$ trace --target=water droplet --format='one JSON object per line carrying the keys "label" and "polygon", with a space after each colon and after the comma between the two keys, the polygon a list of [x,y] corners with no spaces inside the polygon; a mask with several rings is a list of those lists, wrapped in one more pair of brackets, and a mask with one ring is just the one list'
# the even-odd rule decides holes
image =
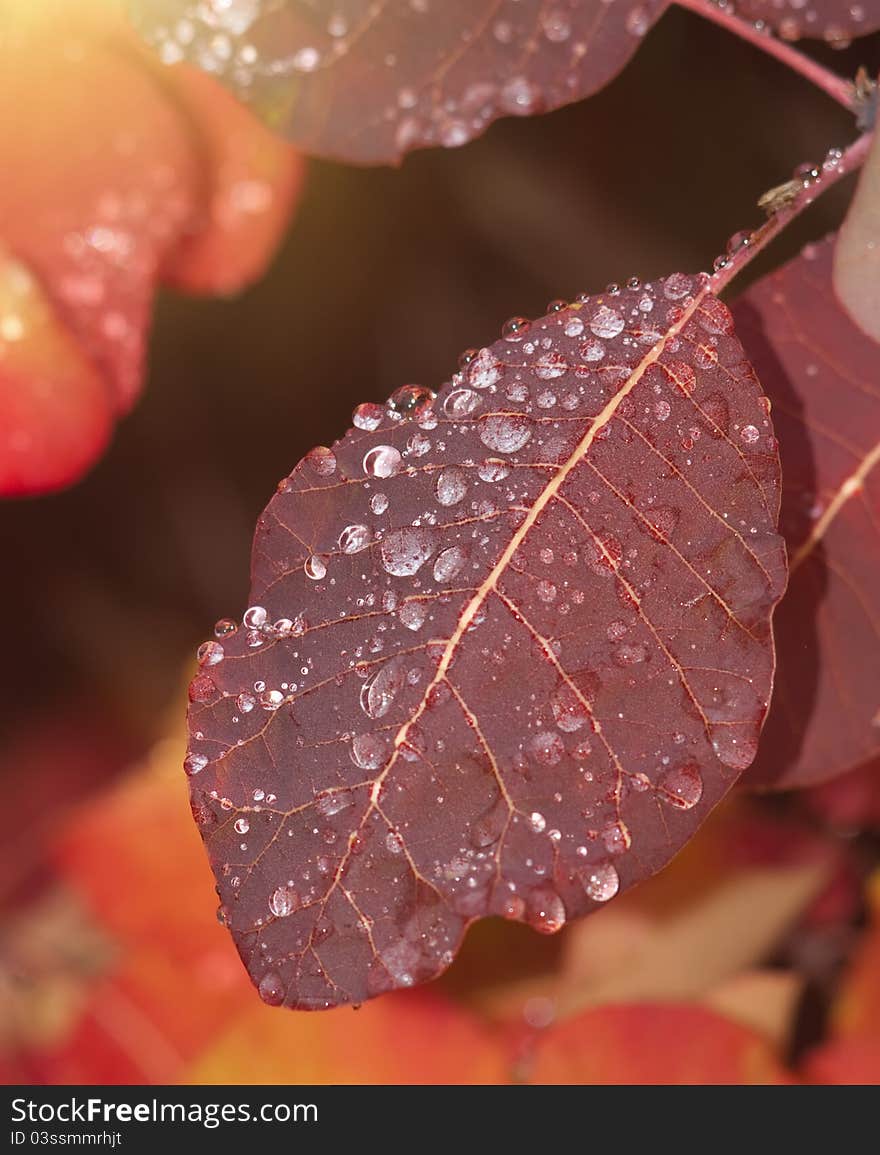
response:
{"label": "water droplet", "polygon": [[274,971],[268,971],[259,982],[258,992],[261,999],[270,1006],[278,1006],[283,1003],[285,994],[283,982],[280,975]]}
{"label": "water droplet", "polygon": [[238,628],[237,623],[230,619],[220,619],[215,623],[214,630],[215,637],[220,638],[228,637],[236,632]]}
{"label": "water droplet", "polygon": [[587,707],[567,683],[563,683],[554,694],[551,703],[554,718],[559,729],[567,733],[574,732],[580,729],[589,722],[589,711]]}
{"label": "water droplet", "polygon": [[543,731],[534,735],[528,742],[528,752],[535,761],[543,765],[555,765],[561,760],[565,752],[565,748],[562,740],[559,735],[551,731]]}
{"label": "water droplet", "polygon": [[274,689],[263,691],[260,696],[260,703],[263,709],[271,711],[277,710],[283,703],[284,699],[284,695],[281,690]]}
{"label": "water droplet", "polygon": [[566,914],[564,905],[559,895],[549,887],[543,886],[534,888],[530,893],[527,900],[526,915],[529,924],[536,930],[542,933],[551,934],[558,932],[566,923]]}
{"label": "water droplet", "polygon": [[467,375],[468,384],[475,389],[481,390],[489,388],[497,383],[501,376],[503,367],[501,362],[496,358],[488,348],[482,348],[469,363]]}
{"label": "water droplet", "polygon": [[482,403],[479,394],[468,388],[459,388],[448,394],[443,403],[443,410],[446,415],[455,420],[462,419],[475,411]]}
{"label": "water droplet", "polygon": [[760,435],[759,430],[753,425],[747,425],[741,429],[740,436],[742,441],[748,444],[752,444],[758,440]]}
{"label": "water droplet", "polygon": [[619,889],[620,881],[618,873],[614,866],[609,863],[595,865],[583,879],[584,890],[589,898],[597,902],[606,902],[615,896]]}
{"label": "water droplet", "polygon": [[249,831],[249,820],[243,816],[237,819],[234,824],[234,829],[237,834],[244,835]]}
{"label": "water droplet", "polygon": [[510,467],[507,462],[500,459],[487,459],[479,465],[477,470],[479,478],[488,483],[496,483],[508,477],[510,473]]}
{"label": "water droplet", "polygon": [[282,885],[275,889],[270,898],[269,905],[272,914],[279,918],[285,918],[297,910],[300,904],[300,897],[297,891],[287,886]]}
{"label": "water droplet", "polygon": [[387,510],[389,503],[388,497],[383,493],[378,493],[373,495],[370,501],[370,506],[373,513],[377,515],[381,515]]}
{"label": "water droplet", "polygon": [[466,560],[466,554],[463,548],[456,545],[443,550],[436,558],[433,568],[433,578],[439,583],[447,583],[457,576],[461,572]]}
{"label": "water droplet", "polygon": [[221,662],[224,657],[224,647],[217,642],[208,641],[201,644],[197,652],[197,660],[200,666],[213,666]]}
{"label": "water droplet", "polygon": [[416,416],[431,406],[435,396],[433,392],[421,386],[415,385],[406,385],[396,390],[391,396],[388,403],[389,408],[400,417]]}
{"label": "water droplet", "polygon": [[546,818],[539,812],[536,811],[531,813],[529,820],[530,825],[533,831],[537,833],[542,833],[546,827]]}
{"label": "water droplet", "polygon": [[367,431],[372,431],[378,428],[386,414],[382,406],[372,403],[365,403],[360,405],[354,410],[352,420],[355,427]]}
{"label": "water droplet", "polygon": [[372,533],[367,526],[360,524],[346,526],[341,533],[338,540],[339,547],[344,554],[354,554],[368,547],[372,540]]}
{"label": "water droplet", "polygon": [[521,414],[490,414],[481,419],[479,431],[480,440],[488,448],[497,452],[511,453],[521,449],[532,438],[533,426],[531,418]]}
{"label": "water droplet", "polygon": [[253,710],[256,704],[256,699],[252,694],[245,692],[239,694],[236,700],[236,704],[239,711],[243,713],[248,713]]}
{"label": "water droplet", "polygon": [[519,340],[530,330],[530,321],[522,317],[514,317],[507,320],[502,327],[502,336],[509,340]]}
{"label": "water droplet", "polygon": [[658,780],[658,789],[669,803],[678,808],[688,810],[697,804],[702,797],[703,781],[698,767],[691,762],[684,765],[668,770]]}
{"label": "water droplet", "polygon": [[327,569],[325,561],[319,555],[311,555],[306,561],[304,565],[304,570],[307,577],[313,580],[321,580],[326,574]]}
{"label": "water droplet", "polygon": [[365,714],[374,719],[381,718],[388,712],[404,682],[405,672],[399,659],[387,662],[375,676],[363,685],[360,692],[360,705]]}
{"label": "water droplet", "polygon": [[396,448],[386,445],[379,445],[368,451],[363,458],[362,467],[366,475],[379,478],[389,478],[397,473],[401,465],[401,455]]}
{"label": "water droplet", "polygon": [[354,796],[352,791],[348,789],[324,791],[315,797],[315,811],[325,819],[333,816],[354,804]]}
{"label": "water droplet", "polygon": [[398,612],[398,618],[404,626],[412,631],[416,631],[421,628],[425,621],[427,616],[427,611],[424,605],[420,602],[416,600],[404,602]]}
{"label": "water droplet", "polygon": [[382,765],[385,760],[387,752],[387,746],[385,741],[381,736],[374,734],[364,734],[353,737],[351,748],[351,756],[354,763],[362,769],[376,769]]}
{"label": "water droplet", "polygon": [[246,628],[259,630],[267,621],[267,612],[265,608],[261,606],[252,606],[246,610],[243,616],[243,623]]}
{"label": "water droplet", "polygon": [[184,761],[184,767],[185,771],[188,776],[194,776],[203,770],[208,763],[208,758],[204,755],[193,753],[189,753]]}
{"label": "water droplet", "polygon": [[467,476],[462,469],[451,467],[442,471],[439,475],[435,484],[435,494],[440,505],[447,507],[457,504],[466,496],[468,488]]}
{"label": "water droplet", "polygon": [[434,531],[421,527],[406,527],[391,531],[383,540],[380,547],[382,563],[387,572],[395,576],[410,576],[416,573],[434,552],[436,535]]}
{"label": "water droplet", "polygon": [[590,328],[594,335],[606,339],[613,338],[624,329],[624,318],[616,311],[611,309],[607,306],[601,305],[590,322]]}
{"label": "water droplet", "polygon": [[335,455],[331,449],[323,446],[318,446],[309,451],[306,455],[305,460],[315,473],[323,477],[331,476],[336,471],[337,463]]}

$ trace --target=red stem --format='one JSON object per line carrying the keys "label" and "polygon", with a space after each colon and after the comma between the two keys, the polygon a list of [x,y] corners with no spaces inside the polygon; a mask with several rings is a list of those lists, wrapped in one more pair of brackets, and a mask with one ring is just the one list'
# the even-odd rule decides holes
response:
{"label": "red stem", "polygon": [[771,215],[769,219],[751,233],[747,242],[726,259],[726,263],[710,276],[710,282],[713,293],[719,294],[784,228],[819,196],[845,176],[859,169],[867,156],[873,139],[873,133],[865,133],[844,150],[838,159],[826,162],[818,171],[818,176],[804,179],[799,189],[793,188],[791,197],[786,204]]}
{"label": "red stem", "polygon": [[775,38],[771,31],[762,29],[710,0],[674,0],[677,4],[728,30],[789,66],[794,71],[823,91],[849,111],[854,111],[854,88],[853,84],[822,66],[784,41]]}

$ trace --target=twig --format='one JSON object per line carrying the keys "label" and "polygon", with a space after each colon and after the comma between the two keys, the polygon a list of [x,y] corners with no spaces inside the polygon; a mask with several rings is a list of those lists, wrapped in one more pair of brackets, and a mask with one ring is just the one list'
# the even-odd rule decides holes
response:
{"label": "twig", "polygon": [[744,40],[755,45],[765,53],[779,60],[824,92],[849,111],[854,111],[855,88],[851,82],[839,76],[785,42],[777,38],[763,26],[752,23],[712,0],[674,0],[677,4],[732,32]]}
{"label": "twig", "polygon": [[778,204],[768,220],[750,233],[740,234],[740,242],[732,253],[716,262],[715,271],[710,278],[711,290],[717,294],[723,291],[729,284],[781,231],[819,196],[848,174],[858,170],[867,156],[873,137],[873,133],[865,133],[843,151],[832,151],[821,167],[812,170],[802,178],[796,178],[761,198],[765,204],[769,194]]}

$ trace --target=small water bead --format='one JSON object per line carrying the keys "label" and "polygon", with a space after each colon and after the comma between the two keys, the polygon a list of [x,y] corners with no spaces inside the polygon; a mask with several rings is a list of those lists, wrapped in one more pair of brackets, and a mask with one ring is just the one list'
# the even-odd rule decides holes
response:
{"label": "small water bead", "polygon": [[393,476],[399,471],[402,461],[399,451],[391,445],[379,445],[368,451],[363,458],[362,467],[365,474],[372,477],[385,479]]}
{"label": "small water bead", "polygon": [[305,457],[305,461],[318,476],[325,477],[331,476],[337,468],[337,460],[332,450],[323,446],[318,446],[309,451]]}
{"label": "small water bead", "polygon": [[664,296],[670,300],[680,300],[686,296],[691,292],[693,285],[692,279],[688,275],[677,273],[673,273],[663,281],[663,288]]}
{"label": "small water bead", "polygon": [[396,831],[392,830],[387,833],[385,841],[386,849],[391,853],[396,855],[401,853],[404,848],[404,841],[401,835]]}
{"label": "small water bead", "polygon": [[628,289],[635,291],[639,290],[641,287],[641,283],[639,278],[634,276],[629,278],[626,283]]}
{"label": "small water bead", "polygon": [[657,784],[659,790],[667,802],[680,809],[689,810],[699,802],[702,796],[703,788],[703,783],[699,768],[694,764],[689,763],[669,770],[660,777]]}
{"label": "small water bead", "polygon": [[231,619],[224,618],[217,621],[214,627],[214,635],[218,638],[224,638],[233,634],[237,631],[238,627],[237,623]]}
{"label": "small water bead", "polygon": [[363,685],[360,692],[360,705],[365,714],[372,719],[378,719],[384,716],[392,706],[397,695],[404,683],[404,672],[398,661],[391,661],[381,668],[375,676]]}
{"label": "small water bead", "polygon": [[184,767],[185,771],[188,776],[194,776],[203,770],[208,763],[208,758],[202,754],[189,753],[184,761]]}
{"label": "small water bead", "polygon": [[386,757],[387,751],[386,743],[380,736],[373,734],[364,734],[353,737],[351,747],[351,757],[353,762],[362,769],[376,769],[382,765]]}
{"label": "small water bead", "polygon": [[535,362],[534,369],[535,376],[543,380],[551,380],[561,376],[570,368],[567,359],[560,353],[549,352],[540,356]]}
{"label": "small water bead", "polygon": [[474,390],[467,388],[459,388],[449,393],[444,400],[443,405],[444,414],[455,420],[464,418],[475,411],[482,403],[480,396]]}
{"label": "small water bead", "polygon": [[352,419],[354,426],[365,431],[372,431],[378,428],[386,414],[383,407],[373,403],[365,403],[358,406],[353,412]]}
{"label": "small water bead", "polygon": [[569,307],[569,303],[561,299],[555,299],[548,303],[546,310],[547,314],[552,314],[560,312]]}
{"label": "small water bead", "polygon": [[583,360],[594,363],[603,359],[606,352],[605,346],[600,341],[594,340],[589,340],[582,343],[579,347],[579,353]]}
{"label": "small water bead", "polygon": [[479,352],[476,348],[468,348],[461,353],[458,358],[458,367],[465,370],[476,358]]}
{"label": "small water bead", "polygon": [[523,338],[529,330],[531,326],[528,319],[521,317],[513,317],[506,321],[502,327],[502,336],[509,340],[519,340]]}
{"label": "small water bead", "polygon": [[649,10],[639,5],[632,9],[626,17],[625,26],[628,33],[633,36],[639,38],[643,37],[651,27],[651,15]]}
{"label": "small water bead", "polygon": [[259,997],[268,1005],[277,1007],[283,1003],[285,995],[285,988],[280,975],[274,971],[269,971],[261,979],[258,986]]}
{"label": "small water bead", "polygon": [[741,230],[731,235],[726,244],[726,250],[729,256],[733,256],[751,244],[752,237],[750,232],[746,230]]}
{"label": "small water bead", "polygon": [[589,898],[597,902],[607,902],[616,895],[619,889],[620,881],[618,873],[614,866],[609,863],[595,865],[583,879],[584,890]]}
{"label": "small water bead", "polygon": [[450,581],[460,573],[466,561],[466,555],[464,549],[459,546],[452,546],[442,551],[436,559],[433,568],[433,574],[434,580],[440,583],[445,583]]}
{"label": "small water bead", "polygon": [[583,334],[584,330],[584,321],[578,316],[574,316],[567,321],[564,327],[564,332],[566,336],[573,338],[577,337]]}
{"label": "small water bead", "polygon": [[212,666],[216,665],[222,661],[224,657],[224,647],[217,642],[207,641],[200,645],[197,651],[197,660],[200,666]]}
{"label": "small water bead", "polygon": [[325,577],[327,570],[325,561],[319,555],[311,555],[304,564],[304,571],[307,577],[313,580],[319,580]]}
{"label": "small water bead", "polygon": [[451,467],[442,471],[437,478],[435,485],[435,494],[440,505],[447,507],[453,506],[463,500],[468,491],[468,484],[465,472],[459,468]]}
{"label": "small water bead", "polygon": [[435,395],[432,391],[417,385],[406,385],[396,390],[389,399],[388,406],[396,415],[403,417],[414,416],[423,410],[429,408],[433,402]]}
{"label": "small water bead", "polygon": [[487,389],[496,384],[502,375],[503,365],[488,348],[481,348],[468,364],[467,379],[469,385],[474,389],[481,390]]}
{"label": "small water bead", "polygon": [[284,695],[282,691],[275,689],[271,690],[265,690],[260,696],[260,704],[264,710],[273,711],[278,709],[284,703]]}
{"label": "small water bead", "polygon": [[525,77],[515,77],[507,82],[501,89],[498,102],[501,109],[509,114],[525,116],[534,114],[540,109],[542,102],[542,96],[540,88]]}
{"label": "small water bead", "polygon": [[602,304],[590,322],[590,328],[595,336],[607,339],[613,338],[624,329],[624,320],[620,313]]}
{"label": "small water bead", "polygon": [[713,272],[721,272],[729,266],[730,262],[729,257],[724,255],[717,255],[713,261]]}
{"label": "small water bead", "polygon": [[532,437],[533,429],[533,421],[529,417],[519,414],[489,414],[481,420],[479,432],[480,439],[486,447],[497,452],[511,453],[523,448]]}
{"label": "small water bead", "polygon": [[388,497],[383,493],[375,493],[370,500],[370,507],[373,513],[377,515],[381,515],[387,510],[389,503]]}
{"label": "small water bead", "polygon": [[419,601],[414,600],[403,603],[398,612],[398,617],[400,621],[405,627],[414,632],[420,629],[427,617],[427,611],[423,603]]}
{"label": "small water bead", "polygon": [[237,818],[234,824],[234,828],[235,832],[241,835],[247,834],[250,828],[249,821],[245,816]]}
{"label": "small water bead", "polygon": [[510,472],[510,467],[508,463],[500,459],[487,459],[479,464],[477,471],[478,477],[483,481],[489,483],[496,483],[503,480],[509,476]]}
{"label": "small water bead", "polygon": [[536,887],[528,896],[526,911],[526,917],[528,922],[533,928],[541,933],[550,934],[556,933],[565,925],[566,917],[565,907],[559,895],[549,887]]}
{"label": "small water bead", "polygon": [[315,809],[318,814],[325,818],[331,817],[353,805],[355,800],[353,792],[347,788],[334,791],[328,790],[317,795],[315,801]]}
{"label": "small water bead", "polygon": [[258,630],[267,622],[267,610],[261,606],[252,606],[247,609],[243,616],[243,624],[246,628]]}
{"label": "small water bead", "polygon": [[236,705],[239,711],[243,713],[248,713],[252,711],[256,704],[256,700],[254,696],[247,692],[242,692],[236,699]]}
{"label": "small water bead", "polygon": [[361,551],[369,546],[372,540],[372,531],[362,523],[345,527],[339,536],[338,543],[341,550],[344,554],[353,554]]}
{"label": "small water bead", "polygon": [[269,907],[271,912],[276,918],[286,918],[300,907],[300,897],[297,891],[287,886],[282,885],[275,889],[269,900]]}
{"label": "small water bead", "polygon": [[546,827],[546,818],[539,812],[534,812],[530,814],[529,823],[532,830],[536,833],[543,833]]}
{"label": "small water bead", "polygon": [[435,533],[427,528],[417,527],[405,527],[391,532],[381,541],[380,551],[383,566],[388,573],[394,576],[410,576],[416,573],[434,552],[435,544]]}

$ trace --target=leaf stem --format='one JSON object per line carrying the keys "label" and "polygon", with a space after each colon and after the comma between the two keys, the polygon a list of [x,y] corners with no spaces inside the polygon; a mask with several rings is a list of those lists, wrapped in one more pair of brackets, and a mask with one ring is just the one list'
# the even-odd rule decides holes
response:
{"label": "leaf stem", "polygon": [[765,53],[779,60],[824,92],[850,112],[855,111],[855,88],[853,83],[839,76],[782,40],[776,38],[770,29],[742,18],[733,11],[712,0],[674,0],[677,4],[732,32],[744,40],[755,45]]}
{"label": "leaf stem", "polygon": [[766,221],[752,232],[744,234],[738,246],[716,265],[716,270],[710,277],[710,286],[713,293],[720,294],[782,230],[817,198],[844,177],[860,168],[866,158],[873,139],[873,133],[865,133],[842,151],[832,150],[821,166],[812,170],[802,178],[796,178],[774,190],[768,196],[775,198],[778,205]]}

